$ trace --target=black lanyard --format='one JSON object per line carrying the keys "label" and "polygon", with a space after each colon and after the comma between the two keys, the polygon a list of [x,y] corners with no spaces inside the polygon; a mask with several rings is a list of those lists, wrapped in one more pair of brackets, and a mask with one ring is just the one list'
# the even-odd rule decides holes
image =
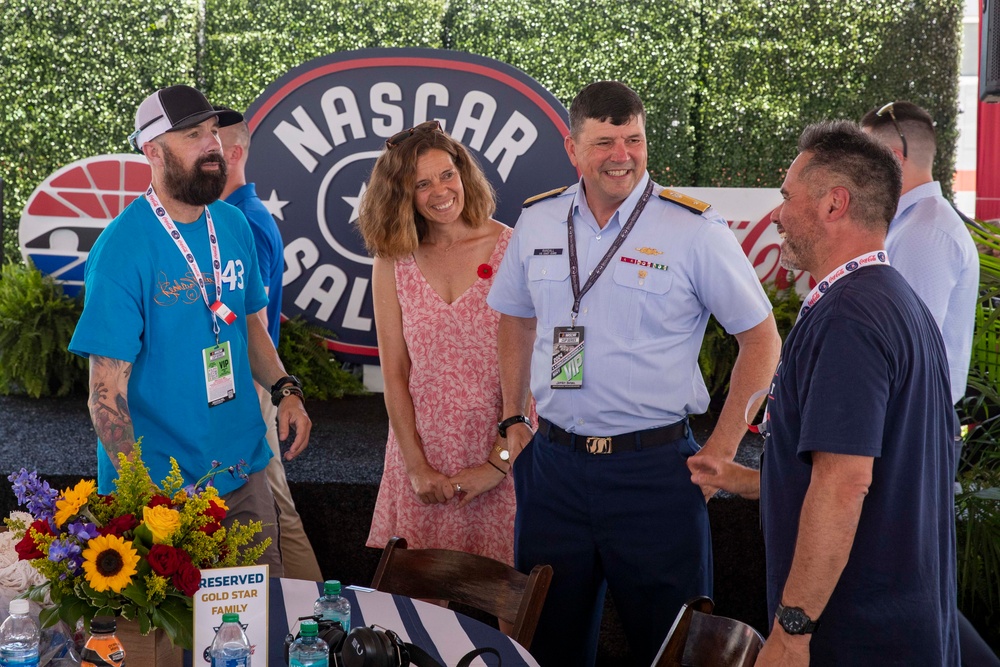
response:
{"label": "black lanyard", "polygon": [[653,182],[649,179],[636,206],[610,248],[590,275],[582,289],[580,288],[578,259],[573,220],[574,203],[570,205],[567,220],[570,277],[574,298],[571,317],[571,326],[575,326],[575,322],[583,295],[586,294],[606,268],[633,228],[639,216],[644,209],[652,192]]}

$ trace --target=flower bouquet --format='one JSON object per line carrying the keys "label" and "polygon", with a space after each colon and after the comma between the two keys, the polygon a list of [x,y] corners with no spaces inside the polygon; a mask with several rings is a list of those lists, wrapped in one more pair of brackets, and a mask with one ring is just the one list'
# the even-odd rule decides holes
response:
{"label": "flower bouquet", "polygon": [[18,542],[15,547],[20,559],[29,561],[46,581],[29,589],[28,597],[39,602],[52,601],[39,617],[44,627],[61,618],[72,628],[81,620],[88,626],[95,615],[110,615],[136,621],[143,636],[153,628],[161,628],[176,647],[193,648],[193,596],[200,587],[201,569],[255,564],[269,544],[271,539],[249,546],[262,527],[259,521],[242,526],[237,520],[229,529],[220,525],[228,509],[210,481],[222,471],[244,476],[241,466],[223,467],[219,464],[196,484],[185,487],[177,462],[171,458],[171,471],[158,487],[150,478],[137,442],[132,462],[119,454],[119,476],[114,494],[98,495],[94,481],[84,480],[60,493],[26,469],[8,476],[19,504],[27,509],[31,520],[5,519]]}

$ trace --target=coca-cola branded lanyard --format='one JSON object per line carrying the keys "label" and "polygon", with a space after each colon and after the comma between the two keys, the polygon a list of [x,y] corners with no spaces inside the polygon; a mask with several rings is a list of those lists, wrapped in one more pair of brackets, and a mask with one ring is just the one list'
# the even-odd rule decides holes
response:
{"label": "coca-cola branded lanyard", "polygon": [[639,216],[644,209],[651,195],[653,184],[652,179],[648,179],[647,183],[633,211],[622,228],[611,246],[595,268],[581,289],[579,281],[579,271],[577,250],[573,220],[574,203],[570,205],[567,217],[568,251],[571,283],[574,299],[571,316],[571,326],[575,327],[575,323],[583,296],[593,285],[606,268],[635,225]]}
{"label": "coca-cola branded lanyard", "polygon": [[[838,280],[864,266],[881,265],[890,265],[885,251],[880,250],[863,254],[841,265],[832,271],[809,292],[800,310],[797,320],[801,320],[828,291],[831,286]],[[754,393],[749,399],[745,411],[745,421],[750,431],[763,435],[767,435],[769,418],[767,407],[765,405],[765,411],[761,422],[755,425],[750,423],[750,409],[762,397],[769,394],[768,388]]]}
{"label": "coca-cola branded lanyard", "polygon": [[[799,310],[799,321],[816,305],[830,289],[833,284],[848,274],[853,273],[864,266],[874,266],[880,264],[889,265],[889,259],[886,255],[884,250],[877,250],[873,252],[868,252],[842,264],[832,271],[811,290]],[[770,396],[767,389],[762,389],[753,394],[747,402],[747,407],[743,414],[743,418],[751,432],[767,436],[768,424],[767,406],[764,407],[764,415],[759,424],[750,424],[750,408],[763,396]]]}
{"label": "coca-cola branded lanyard", "polygon": [[217,314],[222,314],[227,325],[236,317],[221,302],[222,288],[221,257],[211,213],[206,205],[205,209],[206,223],[211,251],[216,300],[214,304],[210,302],[203,275],[192,252],[181,234],[156,195],[151,184],[145,193],[147,202],[161,225],[169,235],[184,258],[199,286],[205,303],[212,315],[213,329],[218,346],[220,329],[218,322]]}
{"label": "coca-cola branded lanyard", "polygon": [[862,267],[876,265],[889,265],[889,261],[884,249],[863,254],[841,265],[832,271],[810,291],[800,309],[797,320],[801,320],[806,314],[814,308],[816,304],[826,293],[835,282]]}

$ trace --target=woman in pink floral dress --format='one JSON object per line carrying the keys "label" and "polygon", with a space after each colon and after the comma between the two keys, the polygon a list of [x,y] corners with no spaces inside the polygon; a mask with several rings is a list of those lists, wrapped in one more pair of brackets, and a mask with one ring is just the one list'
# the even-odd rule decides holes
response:
{"label": "woman in pink floral dress", "polygon": [[497,353],[498,314],[486,305],[486,298],[513,230],[490,218],[495,210],[494,192],[472,155],[431,121],[390,138],[377,161],[361,205],[359,228],[374,259],[373,276],[374,309],[386,404],[390,425],[383,475],[367,545],[381,549],[392,535],[404,536],[413,548],[444,548],[481,554],[512,565],[515,498],[503,441],[496,428],[502,406]]}

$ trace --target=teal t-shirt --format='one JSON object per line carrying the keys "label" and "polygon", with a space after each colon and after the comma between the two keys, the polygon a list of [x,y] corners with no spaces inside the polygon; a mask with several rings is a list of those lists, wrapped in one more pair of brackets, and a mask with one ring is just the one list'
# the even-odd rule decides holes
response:
{"label": "teal t-shirt", "polygon": [[[170,457],[177,459],[186,484],[194,483],[210,470],[214,459],[229,467],[245,460],[247,474],[263,470],[271,458],[248,357],[247,316],[267,306],[249,223],[239,210],[220,201],[210,205],[221,257],[222,301],[238,318],[228,326],[219,318],[219,341],[230,343],[235,384],[235,398],[209,408],[202,351],[215,343],[211,314],[184,258],[142,196],[127,207],[101,234],[89,255],[85,271],[85,307],[68,349],[84,357],[94,354],[133,363],[127,398],[136,437],[142,439],[142,455],[154,481],[158,483],[169,473]],[[215,287],[205,214],[194,223],[177,225],[204,276],[210,301],[215,301]],[[101,494],[112,491],[116,472],[102,445],[98,442],[98,484]],[[243,480],[226,473],[216,476],[214,483],[222,495],[244,484]]]}

